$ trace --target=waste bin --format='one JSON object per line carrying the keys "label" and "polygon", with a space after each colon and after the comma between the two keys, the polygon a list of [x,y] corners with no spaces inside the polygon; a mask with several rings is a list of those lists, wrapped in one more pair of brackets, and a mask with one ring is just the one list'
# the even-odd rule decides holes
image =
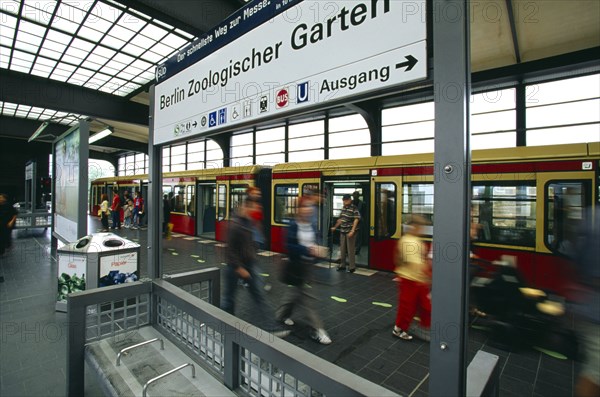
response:
{"label": "waste bin", "polygon": [[80,238],[74,242],[57,249],[58,265],[58,278],[56,311],[66,311],[66,296],[70,293],[83,290],[136,281],[139,279],[140,259],[140,245],[115,234],[111,233],[97,233]]}

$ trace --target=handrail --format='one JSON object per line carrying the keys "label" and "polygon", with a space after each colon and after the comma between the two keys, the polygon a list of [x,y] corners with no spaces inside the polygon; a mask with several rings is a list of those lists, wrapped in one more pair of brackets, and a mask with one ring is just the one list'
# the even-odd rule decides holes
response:
{"label": "handrail", "polygon": [[124,348],[118,353],[117,357],[116,366],[120,366],[121,355],[127,351],[131,350],[135,348],[139,347],[158,341],[160,341],[161,345],[161,350],[164,350],[164,342],[162,338],[157,337],[131,346]]}
{"label": "handrail", "polygon": [[148,388],[150,384],[160,379],[180,370],[188,366],[192,366],[192,377],[195,378],[195,368],[194,364],[190,363],[186,363],[179,366],[173,369],[158,376],[147,381],[143,387],[143,392],[142,397],[146,397],[147,392],[147,388]]}

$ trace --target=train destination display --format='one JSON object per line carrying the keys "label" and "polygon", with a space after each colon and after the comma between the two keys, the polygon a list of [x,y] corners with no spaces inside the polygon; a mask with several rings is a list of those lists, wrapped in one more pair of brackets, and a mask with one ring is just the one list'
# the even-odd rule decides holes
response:
{"label": "train destination display", "polygon": [[263,0],[249,5],[232,16],[222,24],[157,68],[157,81],[154,102],[154,144],[160,144],[204,133],[212,133],[241,124],[314,109],[329,103],[362,94],[369,95],[427,77],[426,56],[426,20],[425,1],[407,1],[373,0],[360,2],[334,1]]}

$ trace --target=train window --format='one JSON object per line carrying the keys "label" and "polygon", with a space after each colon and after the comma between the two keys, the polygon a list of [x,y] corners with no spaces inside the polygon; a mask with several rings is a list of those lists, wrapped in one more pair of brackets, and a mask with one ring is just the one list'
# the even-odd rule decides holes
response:
{"label": "train window", "polygon": [[195,187],[190,185],[186,187],[186,189],[187,197],[189,201],[187,203],[187,214],[190,216],[195,216],[196,199],[195,198]]}
{"label": "train window", "polygon": [[185,186],[181,185],[174,187],[174,195],[175,193],[174,201],[173,212],[184,213],[185,211],[185,204],[187,200],[186,195]]}
{"label": "train window", "polygon": [[546,185],[545,220],[545,243],[548,248],[553,251],[564,255],[571,256],[579,234],[583,230],[587,230],[585,222],[590,222],[590,218],[584,213],[590,204],[591,190],[589,181],[552,181]]}
{"label": "train window", "polygon": [[[431,183],[423,184],[415,183],[403,184],[402,223],[407,224],[411,215],[416,214],[422,215],[433,224],[433,213],[434,185]],[[427,226],[425,233],[428,235],[432,235],[433,226]]]}
{"label": "train window", "polygon": [[482,242],[531,247],[535,247],[536,221],[536,188],[532,182],[518,184],[509,182],[505,184],[472,185],[472,222],[480,224],[477,240]]}
{"label": "train window", "polygon": [[218,193],[217,197],[218,201],[218,209],[217,218],[218,220],[222,220],[226,219],[226,207],[227,189],[226,185],[218,185]]}
{"label": "train window", "polygon": [[288,224],[295,215],[297,208],[297,201],[299,193],[299,189],[297,184],[291,184],[287,185],[275,185],[274,210],[274,222],[279,223]]}
{"label": "train window", "polygon": [[397,200],[396,185],[393,183],[375,183],[375,238],[384,238],[389,237],[395,234],[397,226],[396,215],[396,206]]}
{"label": "train window", "polygon": [[230,186],[230,213],[234,213],[240,206],[248,189],[249,184],[238,184]]}

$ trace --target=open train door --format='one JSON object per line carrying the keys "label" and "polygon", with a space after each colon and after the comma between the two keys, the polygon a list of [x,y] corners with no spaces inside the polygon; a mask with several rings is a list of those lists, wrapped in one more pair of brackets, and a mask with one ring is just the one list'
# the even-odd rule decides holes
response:
{"label": "open train door", "polygon": [[371,183],[370,232],[370,253],[369,268],[380,270],[393,271],[395,267],[394,258],[395,247],[401,235],[401,213],[400,209],[402,194],[402,180],[401,176],[377,176],[375,173],[371,178]]}
{"label": "open train door", "polygon": [[[342,197],[346,194],[353,195],[356,191],[360,203],[358,208],[361,213],[361,221],[359,224],[359,229],[356,239],[355,257],[357,265],[365,266],[369,266],[369,235],[371,211],[371,200],[370,187],[368,179],[357,179],[339,180],[333,181],[329,180],[324,182],[323,196],[324,200],[323,207],[323,230],[328,231],[335,223],[339,217],[343,206]],[[334,235],[330,234],[328,238],[329,244],[332,249],[332,260],[340,258],[339,241],[339,231],[335,231]]]}
{"label": "open train door", "polygon": [[196,230],[199,237],[210,239],[216,239],[217,205],[216,183],[212,182],[207,183],[198,183],[196,190]]}

